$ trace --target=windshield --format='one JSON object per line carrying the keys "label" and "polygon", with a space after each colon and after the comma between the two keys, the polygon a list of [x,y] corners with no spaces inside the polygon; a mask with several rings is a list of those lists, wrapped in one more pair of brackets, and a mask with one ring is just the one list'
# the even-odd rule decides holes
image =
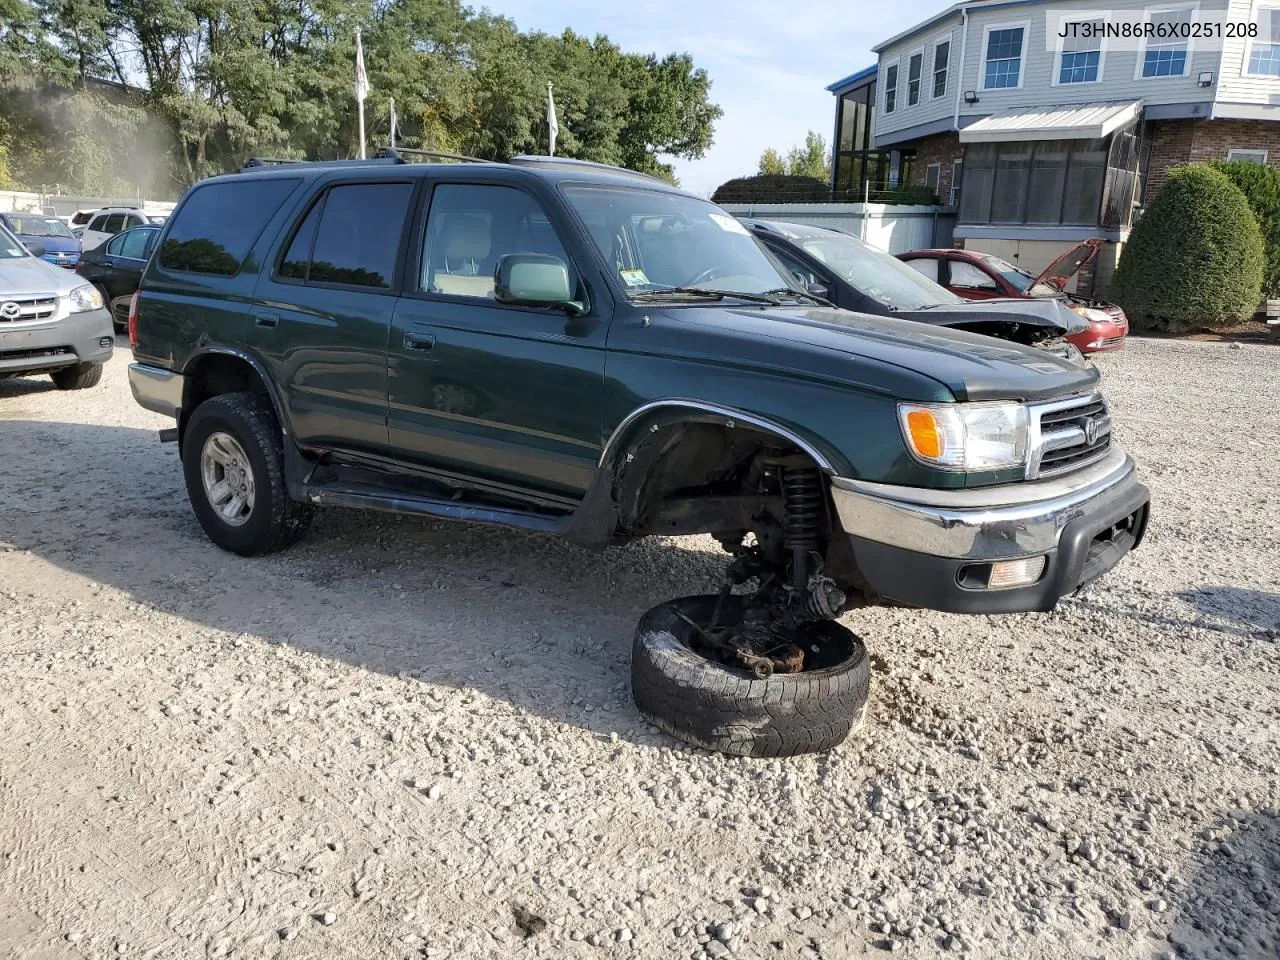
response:
{"label": "windshield", "polygon": [[860,292],[893,309],[914,310],[965,302],[961,298],[925,277],[908,265],[857,238],[835,233],[818,237],[800,238],[796,241],[808,253],[845,279]]}
{"label": "windshield", "polygon": [[982,259],[987,264],[988,268],[1001,276],[1015,289],[1024,294],[1031,296],[1056,296],[1061,292],[1046,284],[1037,284],[1035,276],[1004,260],[990,255],[983,255]]}
{"label": "windshield", "polygon": [[42,216],[27,216],[9,215],[8,220],[14,232],[24,236],[59,237],[73,238],[73,233],[59,220]]}
{"label": "windshield", "polygon": [[679,288],[693,288],[724,293],[749,295],[795,289],[794,282],[787,277],[749,232],[734,217],[709,202],[677,194],[637,188],[570,186],[563,191],[606,261],[624,285],[630,297]]}
{"label": "windshield", "polygon": [[16,237],[0,221],[0,259],[9,259],[20,258],[28,256],[26,249]]}

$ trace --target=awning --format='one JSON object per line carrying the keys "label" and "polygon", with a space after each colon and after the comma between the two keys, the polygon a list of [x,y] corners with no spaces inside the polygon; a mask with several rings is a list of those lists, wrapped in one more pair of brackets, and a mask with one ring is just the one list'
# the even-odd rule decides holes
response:
{"label": "awning", "polygon": [[1063,106],[1014,109],[995,113],[979,120],[960,131],[959,138],[963,143],[979,143],[1059,139],[1100,139],[1127,125],[1138,117],[1142,107],[1142,100],[1104,102]]}

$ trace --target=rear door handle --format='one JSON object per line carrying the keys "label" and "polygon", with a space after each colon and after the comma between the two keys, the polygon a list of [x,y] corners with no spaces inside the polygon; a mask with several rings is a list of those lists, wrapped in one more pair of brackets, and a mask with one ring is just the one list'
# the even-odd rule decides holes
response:
{"label": "rear door handle", "polygon": [[254,313],[254,320],[257,327],[274,328],[277,326],[279,319],[278,315],[273,313]]}
{"label": "rear door handle", "polygon": [[432,349],[435,344],[435,337],[429,334],[413,333],[406,332],[403,337],[403,346],[407,349],[412,350],[427,351]]}

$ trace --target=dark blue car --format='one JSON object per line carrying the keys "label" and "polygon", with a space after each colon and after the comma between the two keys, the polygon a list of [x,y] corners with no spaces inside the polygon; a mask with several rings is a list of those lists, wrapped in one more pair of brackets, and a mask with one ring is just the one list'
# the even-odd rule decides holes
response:
{"label": "dark blue car", "polygon": [[45,248],[41,258],[50,263],[73,270],[79,262],[81,251],[81,243],[60,219],[37,213],[2,213],[0,221],[27,246],[39,245]]}

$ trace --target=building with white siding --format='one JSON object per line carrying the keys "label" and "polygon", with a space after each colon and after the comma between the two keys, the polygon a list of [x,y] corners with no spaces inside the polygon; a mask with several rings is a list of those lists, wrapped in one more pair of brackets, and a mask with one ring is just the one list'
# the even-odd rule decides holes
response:
{"label": "building with white siding", "polygon": [[[1011,259],[1034,272],[1071,244],[1092,236],[1108,241],[1092,275],[1081,278],[1083,289],[1104,288],[1139,207],[1157,191],[1171,165],[1195,161],[1233,158],[1280,165],[1280,0],[974,0],[955,4],[874,47],[878,64],[828,88],[838,96],[834,187],[848,187],[867,170],[886,170],[884,180],[930,185],[943,201],[958,204],[956,242]],[[861,157],[885,158],[873,168],[843,141],[850,113],[858,109],[849,98],[868,100],[874,130]],[[1140,39],[1087,36],[1066,24],[1125,23],[1152,24]],[[1175,34],[1203,30],[1210,21],[1233,25],[1236,35],[1209,40]],[[1156,27],[1175,35],[1158,37]]]}

